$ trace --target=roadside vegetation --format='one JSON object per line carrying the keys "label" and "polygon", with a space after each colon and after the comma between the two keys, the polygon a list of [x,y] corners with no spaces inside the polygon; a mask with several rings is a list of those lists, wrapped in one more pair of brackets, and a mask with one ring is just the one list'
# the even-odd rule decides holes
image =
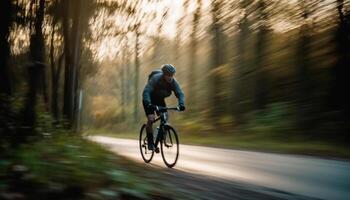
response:
{"label": "roadside vegetation", "polygon": [[183,190],[178,189],[166,180],[166,177],[161,178],[161,170],[157,171],[148,166],[138,164],[117,155],[106,150],[102,146],[86,140],[79,136],[75,136],[71,134],[62,134],[58,136],[51,136],[34,143],[21,146],[18,150],[9,152],[8,151],[0,161],[0,199],[60,199],[64,200],[69,199],[90,199],[94,200],[105,199],[186,199],[195,199],[195,195]]}
{"label": "roadside vegetation", "polygon": [[[309,132],[298,130],[297,126],[294,121],[294,115],[285,104],[272,105],[265,113],[250,113],[249,116],[252,120],[243,126],[239,127],[232,126],[229,118],[226,123],[224,118],[220,123],[218,127],[213,126],[202,116],[191,118],[186,117],[186,113],[170,113],[170,123],[178,130],[180,142],[182,144],[200,145],[213,147],[237,149],[265,151],[270,152],[310,155],[326,157],[350,158],[350,149],[345,138],[347,134],[338,130],[338,127],[346,127],[345,122],[325,122],[319,125]],[[83,133],[87,135],[101,135],[122,138],[134,139],[139,140],[139,127],[135,126],[130,126],[119,124],[97,128],[87,128]]]}

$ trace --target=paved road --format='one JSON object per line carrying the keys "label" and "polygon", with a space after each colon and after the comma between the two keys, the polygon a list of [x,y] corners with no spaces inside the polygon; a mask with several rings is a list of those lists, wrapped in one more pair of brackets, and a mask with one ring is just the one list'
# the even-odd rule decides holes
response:
{"label": "paved road", "polygon": [[[210,176],[230,181],[246,183],[304,196],[314,198],[336,200],[346,200],[350,199],[350,162],[335,160],[322,159],[306,156],[285,155],[279,154],[234,150],[185,145],[180,145],[180,156],[178,162],[174,168],[180,171],[200,175]],[[138,140],[118,139],[109,137],[97,136],[93,136],[89,138],[96,142],[106,145],[110,150],[140,162],[143,162],[138,147]],[[152,161],[156,165],[165,167],[160,154],[156,154]]]}

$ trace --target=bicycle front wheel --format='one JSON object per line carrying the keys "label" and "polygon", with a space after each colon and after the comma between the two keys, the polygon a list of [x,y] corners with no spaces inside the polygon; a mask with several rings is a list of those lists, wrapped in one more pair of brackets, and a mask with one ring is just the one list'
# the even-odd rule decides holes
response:
{"label": "bicycle front wheel", "polygon": [[161,152],[163,160],[167,167],[172,168],[176,163],[178,159],[179,153],[179,142],[177,134],[175,130],[175,129],[170,126],[167,126],[164,131],[165,131],[163,138],[161,142]]}
{"label": "bicycle front wheel", "polygon": [[140,131],[139,144],[140,152],[142,157],[144,161],[144,162],[148,163],[152,160],[154,153],[154,151],[150,150],[148,150],[148,145],[146,129],[146,125],[144,124],[141,129]]}

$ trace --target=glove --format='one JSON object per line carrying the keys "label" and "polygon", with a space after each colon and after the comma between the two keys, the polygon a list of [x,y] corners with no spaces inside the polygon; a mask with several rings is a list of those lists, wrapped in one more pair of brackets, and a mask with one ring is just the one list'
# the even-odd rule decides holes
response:
{"label": "glove", "polygon": [[180,111],[185,111],[185,106],[183,104],[179,104],[179,106],[178,107]]}

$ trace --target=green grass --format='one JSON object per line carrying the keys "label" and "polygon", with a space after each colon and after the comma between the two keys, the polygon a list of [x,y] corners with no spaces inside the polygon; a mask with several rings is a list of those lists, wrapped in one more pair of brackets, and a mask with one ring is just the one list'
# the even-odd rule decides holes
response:
{"label": "green grass", "polygon": [[86,140],[78,136],[64,135],[57,137],[43,140],[34,144],[28,144],[23,146],[12,155],[0,161],[0,195],[15,191],[16,194],[21,194],[29,199],[45,198],[48,196],[57,194],[57,199],[169,199],[169,195],[176,199],[188,199],[180,195],[189,195],[169,190],[162,190],[163,187],[177,189],[169,185],[165,180],[159,179],[159,172],[143,165],[132,162],[124,158],[114,154],[97,144]]}
{"label": "green grass", "polygon": [[[327,157],[350,158],[350,148],[346,146],[335,143],[323,141],[318,141],[301,137],[288,137],[284,138],[278,137],[268,134],[228,133],[222,133],[208,130],[202,133],[188,129],[185,127],[179,127],[179,136],[181,144],[199,145],[212,147],[236,149],[264,151],[269,152],[284,153],[308,155]],[[103,129],[89,129],[84,133],[90,135],[99,135],[115,137],[119,138],[136,139],[138,140],[139,134],[139,130],[130,131],[114,131]]]}

